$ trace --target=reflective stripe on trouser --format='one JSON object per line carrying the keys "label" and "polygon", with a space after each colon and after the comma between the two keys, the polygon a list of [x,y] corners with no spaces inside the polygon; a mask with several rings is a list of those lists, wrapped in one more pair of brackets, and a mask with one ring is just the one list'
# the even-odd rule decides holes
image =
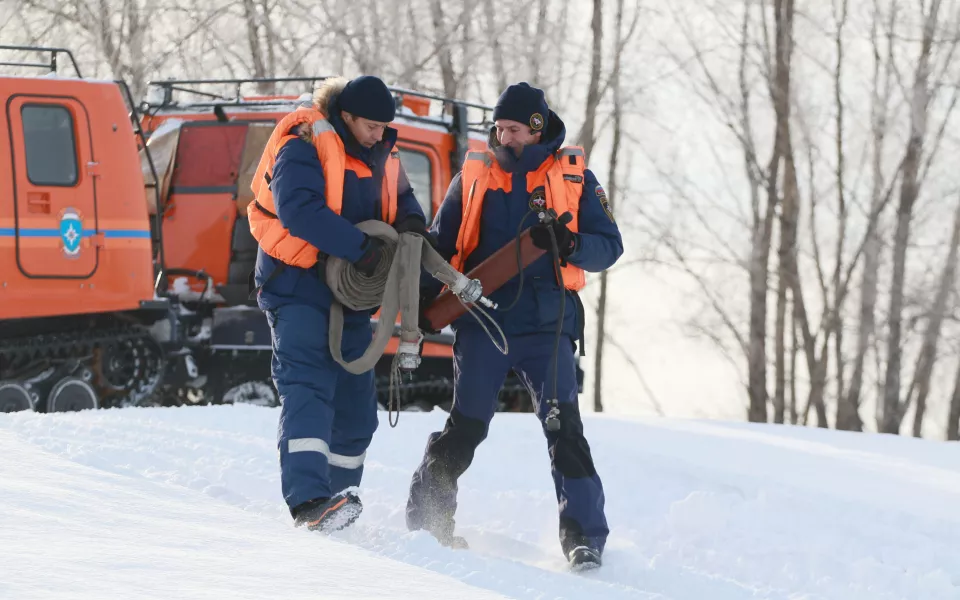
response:
{"label": "reflective stripe on trouser", "polygon": [[[266,313],[273,335],[272,373],[282,400],[278,432],[278,448],[280,452],[282,493],[290,509],[312,499],[330,496],[361,481],[366,450],[378,425],[374,375],[372,371],[359,375],[350,374],[334,361],[329,352],[327,339],[328,321],[326,312],[308,305],[290,304]],[[344,356],[351,360],[360,355],[372,339],[372,329],[366,325],[345,327],[342,344]]]}
{"label": "reflective stripe on trouser", "polygon": [[[501,355],[483,331],[472,328],[460,328],[454,347],[455,389],[453,407],[443,430],[430,434],[423,459],[412,479],[406,511],[407,527],[412,530],[426,529],[441,537],[452,534],[457,503],[457,480],[471,464],[476,449],[486,437],[490,421],[494,414],[498,391],[512,366],[531,390],[535,390],[538,403],[538,416],[542,422],[548,409],[542,401],[544,392],[552,391],[552,369],[553,333],[509,337],[510,356]],[[567,335],[561,341],[558,356],[559,366],[557,384],[561,424],[560,432],[549,432],[544,428],[559,507],[561,547],[565,553],[577,545],[590,545],[602,551],[609,532],[604,509],[605,499],[602,483],[593,463],[589,446],[584,436],[578,405],[574,344]]]}

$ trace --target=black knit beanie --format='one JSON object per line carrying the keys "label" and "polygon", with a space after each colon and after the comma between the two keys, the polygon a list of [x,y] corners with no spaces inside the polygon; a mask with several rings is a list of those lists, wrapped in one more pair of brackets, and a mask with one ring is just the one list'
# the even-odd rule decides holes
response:
{"label": "black knit beanie", "polygon": [[500,95],[493,112],[493,120],[506,119],[520,122],[528,125],[534,133],[543,131],[547,128],[548,108],[543,90],[531,86],[526,82],[511,85]]}
{"label": "black knit beanie", "polygon": [[348,82],[339,95],[339,104],[341,109],[356,116],[380,122],[393,122],[396,112],[396,104],[393,96],[383,81],[375,76],[366,75],[354,79]]}

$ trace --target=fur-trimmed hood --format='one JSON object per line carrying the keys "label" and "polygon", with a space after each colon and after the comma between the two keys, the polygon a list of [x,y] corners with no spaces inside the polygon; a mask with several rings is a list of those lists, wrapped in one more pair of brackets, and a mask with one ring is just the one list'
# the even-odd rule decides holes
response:
{"label": "fur-trimmed hood", "polygon": [[[341,93],[350,80],[341,76],[336,76],[325,80],[314,91],[312,97],[312,107],[320,111],[333,126],[343,141],[346,152],[369,165],[382,163],[396,143],[397,131],[391,127],[387,127],[382,141],[371,149],[360,146],[343,121],[339,104],[339,98]],[[311,132],[306,132],[300,137],[312,144]]]}
{"label": "fur-trimmed hood", "polygon": [[323,81],[320,86],[315,89],[312,99],[313,106],[322,113],[329,119],[332,112],[339,117],[339,110],[334,109],[340,94],[349,81],[346,77],[337,76]]}

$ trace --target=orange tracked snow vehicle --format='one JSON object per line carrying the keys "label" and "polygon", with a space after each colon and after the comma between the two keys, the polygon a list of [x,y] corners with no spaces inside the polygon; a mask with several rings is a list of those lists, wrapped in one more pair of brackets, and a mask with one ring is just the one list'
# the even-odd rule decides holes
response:
{"label": "orange tracked snow vehicle", "polygon": [[[124,82],[84,80],[68,50],[0,46],[0,51],[49,51],[54,76],[58,54],[67,54],[78,77],[0,77],[0,100],[4,109],[0,122],[0,411],[24,410],[59,411],[136,403],[150,396],[163,376],[165,350],[150,333],[151,326],[169,315],[169,302],[155,297],[154,240],[143,195],[135,130],[139,125],[126,109],[133,101]],[[3,63],[34,68],[38,63]]]}
{"label": "orange tracked snow vehicle", "polygon": [[[325,77],[150,82],[146,100],[136,107],[124,82],[83,80],[71,53],[65,49],[1,46],[0,49],[50,53],[50,63],[1,63],[51,69],[52,77],[0,77],[5,113],[0,122],[0,385],[0,410],[72,410],[101,406],[238,402],[275,405],[278,401],[270,376],[271,340],[265,318],[248,295],[247,281],[258,251],[246,221],[246,206],[252,199],[250,181],[273,126]],[[404,165],[428,219],[433,216],[466,150],[484,147],[492,108],[392,87],[398,102],[398,145]],[[425,339],[422,364],[400,390],[401,409],[422,409],[448,405],[452,398],[452,334],[445,332]],[[512,376],[501,390],[501,410],[531,410],[526,388]],[[390,364],[398,342],[395,336],[376,369],[381,404],[386,405]],[[243,85],[266,89],[293,85],[295,93],[243,96]],[[69,56],[78,77],[56,76],[58,54]]]}

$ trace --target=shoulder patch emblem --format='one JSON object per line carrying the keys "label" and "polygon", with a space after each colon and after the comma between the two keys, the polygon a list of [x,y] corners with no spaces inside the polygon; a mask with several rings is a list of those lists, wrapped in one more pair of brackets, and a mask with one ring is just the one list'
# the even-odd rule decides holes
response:
{"label": "shoulder patch emblem", "polygon": [[616,221],[615,220],[610,206],[609,201],[604,190],[601,185],[598,184],[595,189],[595,193],[599,200],[604,211],[612,223]]}
{"label": "shoulder patch emblem", "polygon": [[530,118],[530,122],[529,123],[532,130],[536,131],[540,131],[544,125],[544,121],[543,116],[539,113],[533,113]]}

